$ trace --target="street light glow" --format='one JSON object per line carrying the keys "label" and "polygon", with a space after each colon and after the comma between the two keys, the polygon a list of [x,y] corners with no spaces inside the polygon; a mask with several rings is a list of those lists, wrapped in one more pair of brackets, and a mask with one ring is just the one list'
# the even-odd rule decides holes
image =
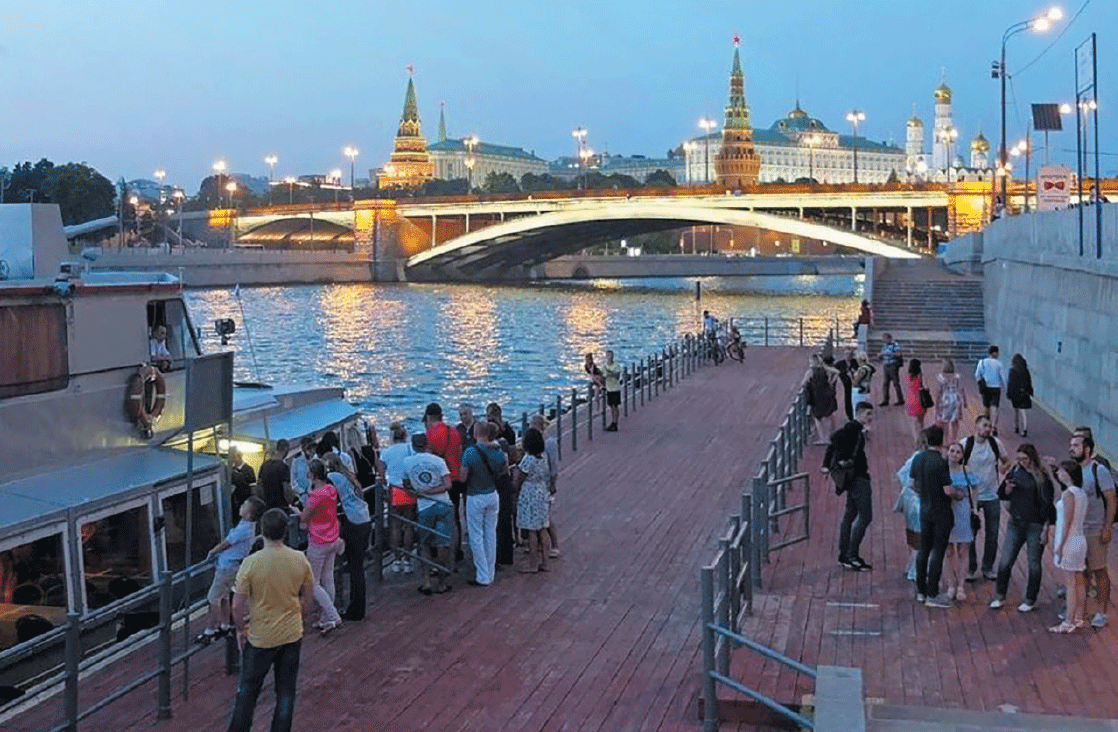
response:
{"label": "street light glow", "polygon": [[231,181],[225,185],[225,189],[231,194],[237,190],[237,184],[235,181]]}
{"label": "street light glow", "polygon": [[165,170],[159,169],[154,171],[153,175],[158,179],[161,185],[166,174]]}
{"label": "street light glow", "polygon": [[1046,14],[1046,18],[1050,21],[1057,21],[1063,19],[1063,12],[1061,8],[1057,6],[1053,6]]}
{"label": "street light glow", "polygon": [[1067,103],[1062,103],[1059,108],[1059,112],[1062,114],[1071,114],[1071,105]]}
{"label": "street light glow", "polygon": [[859,122],[864,121],[866,117],[863,111],[859,110],[853,110],[846,115],[847,121],[854,122]]}
{"label": "street light glow", "polygon": [[1041,17],[1034,20],[1032,26],[1032,31],[1040,33],[1045,32],[1051,28],[1051,23],[1047,17]]}
{"label": "street light glow", "polygon": [[215,171],[219,173],[223,173],[226,169],[226,162],[223,160],[218,160],[212,166]]}
{"label": "street light glow", "polygon": [[698,126],[708,133],[708,134],[719,125],[717,122],[707,117],[702,117],[698,122]]}
{"label": "street light glow", "polygon": [[351,162],[359,155],[359,151],[356,147],[350,146],[346,146],[343,151],[344,155],[349,158],[350,158]]}
{"label": "street light glow", "polygon": [[264,157],[264,162],[270,166],[275,166],[278,162],[278,157],[273,154]]}

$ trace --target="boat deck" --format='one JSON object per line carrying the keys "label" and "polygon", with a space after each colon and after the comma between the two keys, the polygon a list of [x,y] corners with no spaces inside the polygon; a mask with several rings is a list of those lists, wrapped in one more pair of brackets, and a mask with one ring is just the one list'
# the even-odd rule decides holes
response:
{"label": "boat deck", "polygon": [[[454,592],[428,599],[415,591],[416,580],[389,580],[379,588],[370,584],[370,612],[365,622],[348,624],[325,639],[309,636],[304,645],[294,729],[321,732],[348,730],[691,730],[699,726],[695,703],[701,672],[698,620],[698,571],[783,418],[807,362],[805,348],[748,348],[744,365],[731,362],[701,370],[630,415],[617,434],[596,432],[589,444],[582,430],[577,454],[565,446],[556,517],[563,555],[548,574],[521,575],[506,569],[487,590],[466,586],[469,569],[453,579]],[[182,699],[181,667],[175,667],[173,720],[155,722],[154,681],[81,723],[81,729],[217,731],[227,727],[237,680],[224,674],[222,650],[217,644],[191,660],[189,701]],[[82,683],[82,709],[145,667],[156,650],[150,646]],[[59,695],[4,723],[5,732],[38,732],[56,723],[62,707]],[[267,683],[258,706],[255,729],[267,729],[274,701]]]}

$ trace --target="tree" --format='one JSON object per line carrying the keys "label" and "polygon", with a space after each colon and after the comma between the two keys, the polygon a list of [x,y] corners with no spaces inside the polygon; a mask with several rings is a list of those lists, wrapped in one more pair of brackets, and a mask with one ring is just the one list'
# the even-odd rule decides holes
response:
{"label": "tree", "polygon": [[500,173],[490,172],[486,177],[483,188],[487,193],[520,193],[520,188],[517,182],[510,173],[504,172]]}
{"label": "tree", "polygon": [[114,184],[94,169],[83,163],[69,163],[49,169],[41,182],[42,192],[47,199],[59,205],[63,223],[68,226],[114,215],[115,211],[114,203],[116,192]]}
{"label": "tree", "polygon": [[418,195],[425,196],[446,196],[467,195],[469,192],[467,179],[462,178],[448,180],[436,179],[427,181],[423,184]]}
{"label": "tree", "polygon": [[648,175],[645,180],[645,185],[651,187],[676,187],[678,184],[672,175],[665,170],[661,169],[657,169]]}
{"label": "tree", "polygon": [[578,183],[574,180],[565,180],[546,173],[538,175],[531,173],[527,173],[522,176],[520,183],[521,189],[524,192],[567,190],[574,189]]}

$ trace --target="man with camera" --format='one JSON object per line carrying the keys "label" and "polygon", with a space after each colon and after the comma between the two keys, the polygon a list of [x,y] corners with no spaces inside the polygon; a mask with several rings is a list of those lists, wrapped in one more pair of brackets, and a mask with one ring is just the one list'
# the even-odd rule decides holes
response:
{"label": "man with camera", "polygon": [[832,434],[824,458],[822,472],[832,477],[838,494],[846,493],[846,505],[839,532],[839,563],[846,569],[857,571],[869,571],[873,567],[860,556],[860,546],[872,518],[872,490],[867,458],[865,453],[866,429],[873,421],[873,404],[863,400],[855,407],[855,418]]}

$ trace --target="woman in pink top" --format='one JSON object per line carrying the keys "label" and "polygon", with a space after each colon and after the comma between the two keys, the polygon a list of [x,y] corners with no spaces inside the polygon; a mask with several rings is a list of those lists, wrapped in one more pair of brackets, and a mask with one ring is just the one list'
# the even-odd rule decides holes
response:
{"label": "woman in pink top", "polygon": [[311,566],[315,582],[314,591],[316,600],[321,610],[318,621],[313,626],[324,635],[340,625],[342,621],[333,601],[335,591],[334,582],[334,564],[336,555],[342,552],[342,543],[340,539],[340,524],[337,514],[338,495],[334,486],[328,481],[325,466],[321,461],[316,459],[311,461],[308,467],[311,478],[311,489],[307,496],[306,505],[301,514],[302,523],[307,527],[309,538],[306,554]]}

